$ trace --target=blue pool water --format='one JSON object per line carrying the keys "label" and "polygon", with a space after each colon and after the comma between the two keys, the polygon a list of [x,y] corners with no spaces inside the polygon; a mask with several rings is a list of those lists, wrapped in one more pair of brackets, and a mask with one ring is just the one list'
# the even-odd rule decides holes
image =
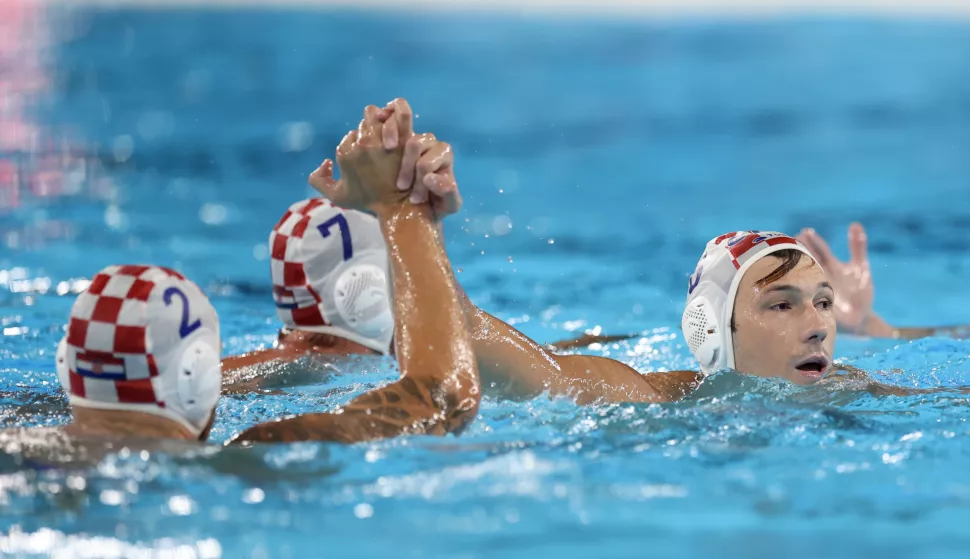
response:
{"label": "blue pool water", "polygon": [[[314,11],[189,11],[57,12],[49,19],[65,40],[46,50],[50,85],[34,98],[32,118],[68,142],[86,163],[82,179],[56,195],[28,190],[0,215],[0,395],[4,426],[54,424],[66,421],[51,359],[79,279],[112,262],[148,262],[177,267],[206,289],[220,314],[227,354],[272,344],[276,331],[265,242],[269,230],[290,203],[308,194],[304,178],[356,122],[364,105],[406,95],[419,116],[416,126],[454,144],[466,208],[446,225],[449,252],[464,287],[478,304],[544,342],[600,326],[606,332],[644,332],[639,339],[590,351],[623,360],[644,371],[694,367],[678,330],[687,276],[707,238],[737,228],[796,230],[813,225],[845,255],[844,228],[856,218],[868,226],[879,311],[896,325],[970,323],[970,71],[970,25],[941,22],[822,18],[751,22],[684,21],[612,22]],[[970,399],[956,390],[932,395],[882,398],[824,386],[803,389],[724,373],[685,402],[672,405],[580,407],[564,400],[484,401],[480,416],[462,437],[405,439],[347,447],[311,444],[208,452],[193,456],[120,453],[90,470],[35,472],[0,459],[0,555],[14,557],[793,557],[965,557],[970,546]],[[909,343],[841,337],[836,354],[887,383],[915,387],[970,387],[970,343],[936,338]],[[219,443],[250,424],[286,413],[329,409],[394,376],[392,363],[364,359],[279,394],[225,397],[213,438]],[[26,168],[36,164],[36,151],[6,153]]]}

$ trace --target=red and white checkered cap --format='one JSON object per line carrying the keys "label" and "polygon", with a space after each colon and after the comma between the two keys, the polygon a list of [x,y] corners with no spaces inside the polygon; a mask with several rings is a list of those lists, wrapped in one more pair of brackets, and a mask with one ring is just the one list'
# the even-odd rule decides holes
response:
{"label": "red and white checkered cap", "polygon": [[330,334],[353,341],[382,353],[388,353],[393,339],[394,322],[389,293],[386,246],[376,218],[362,212],[340,208],[323,198],[313,198],[294,203],[274,228],[269,237],[274,298],[280,320],[289,328]]}
{"label": "red and white checkered cap", "polygon": [[152,413],[177,421],[199,435],[207,424],[217,403],[221,385],[219,324],[217,314],[208,299],[196,285],[177,272],[163,267],[135,265],[108,266],[94,276],[88,289],[79,295],[72,308],[66,336],[58,348],[58,374],[73,406]]}

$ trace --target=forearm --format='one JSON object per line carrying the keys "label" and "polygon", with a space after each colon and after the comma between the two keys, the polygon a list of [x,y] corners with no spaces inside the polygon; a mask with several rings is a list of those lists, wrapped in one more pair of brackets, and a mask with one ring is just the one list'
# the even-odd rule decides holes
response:
{"label": "forearm", "polygon": [[877,338],[891,338],[911,340],[934,336],[942,336],[960,338],[970,337],[970,326],[926,327],[894,327],[873,312],[867,319],[858,333],[860,335]]}
{"label": "forearm", "polygon": [[[482,388],[494,395],[510,398],[531,398],[549,389],[559,374],[559,367],[553,354],[508,324],[478,308],[471,300],[458,282],[452,270],[449,270],[470,336]],[[438,221],[435,227],[435,238],[441,251],[445,251],[442,222]]]}
{"label": "forearm", "polygon": [[476,307],[464,292],[461,292],[462,303],[483,387],[492,393],[510,398],[530,398],[550,389],[561,374],[556,356],[508,324]]}
{"label": "forearm", "polygon": [[[454,280],[467,324],[483,388],[493,395],[509,398],[530,398],[546,392],[554,396],[569,396],[581,404],[599,401],[614,402],[636,402],[672,399],[662,395],[636,371],[622,363],[610,359],[587,356],[558,356],[503,321],[478,308]],[[439,227],[436,231],[440,248],[444,250],[443,236]]]}
{"label": "forearm", "polygon": [[583,334],[584,335],[572,339],[562,340],[547,344],[546,347],[555,351],[559,351],[587,347],[595,343],[602,344],[628,340],[637,336],[635,334],[615,335]]}
{"label": "forearm", "polygon": [[335,413],[309,414],[258,425],[247,430],[233,441],[275,442],[322,441],[349,443],[388,438],[405,434],[423,434],[442,435],[461,431],[473,418],[478,400],[469,398],[461,401],[459,392],[443,390],[440,383],[419,374],[418,378],[405,378],[379,389],[361,395]]}
{"label": "forearm", "polygon": [[557,356],[508,324],[476,307],[462,291],[462,300],[483,387],[493,394],[509,398],[529,398],[545,392],[553,396],[568,396],[581,405],[597,402],[649,402],[673,400],[683,396],[684,388],[656,387],[641,374],[621,362],[601,357],[578,355]]}
{"label": "forearm", "polygon": [[430,208],[426,205],[417,206],[408,204],[380,215],[381,227],[387,242],[389,257],[389,268],[393,285],[397,357],[403,377],[427,376],[442,382],[466,379],[468,388],[477,387],[477,376],[470,338],[461,300],[448,258],[438,239]]}

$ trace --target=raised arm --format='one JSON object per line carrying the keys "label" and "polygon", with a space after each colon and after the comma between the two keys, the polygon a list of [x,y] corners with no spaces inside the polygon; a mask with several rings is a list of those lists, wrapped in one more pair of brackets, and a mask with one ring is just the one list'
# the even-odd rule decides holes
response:
{"label": "raised arm", "polygon": [[366,393],[335,412],[303,415],[256,426],[244,432],[235,441],[287,441],[322,440],[348,443],[412,433],[441,435],[461,430],[475,417],[480,399],[479,381],[469,335],[448,259],[437,240],[432,211],[428,204],[413,205],[406,202],[406,195],[393,187],[403,150],[387,151],[380,147],[380,124],[375,118],[377,108],[369,106],[359,130],[348,134],[337,151],[342,177],[339,182],[332,179],[332,162],[326,161],[311,177],[311,184],[340,206],[368,210],[377,215],[388,247],[394,297],[397,358],[402,378],[388,386]]}
{"label": "raised arm", "polygon": [[[502,321],[481,310],[462,292],[461,299],[484,389],[494,394],[516,398],[532,397],[546,391],[553,395],[568,395],[580,403],[603,402],[651,402],[679,399],[698,379],[692,371],[644,376],[623,363],[605,358],[589,356],[558,356]],[[402,191],[410,191],[411,200],[418,202],[430,201],[438,219],[458,211],[461,201],[453,171],[453,156],[449,146],[437,141],[430,133],[411,137],[407,142],[397,184]],[[407,105],[399,100],[384,108],[379,118],[386,120]],[[391,149],[394,142],[386,142],[385,147]]]}
{"label": "raised arm", "polygon": [[970,326],[922,327],[897,327],[890,324],[877,314],[873,308],[874,289],[867,249],[868,245],[866,231],[860,223],[852,223],[848,231],[849,261],[842,262],[834,255],[825,239],[813,229],[803,229],[797,239],[810,250],[829,277],[836,295],[835,308],[838,330],[861,336],[884,338],[915,339],[932,336],[970,337]]}

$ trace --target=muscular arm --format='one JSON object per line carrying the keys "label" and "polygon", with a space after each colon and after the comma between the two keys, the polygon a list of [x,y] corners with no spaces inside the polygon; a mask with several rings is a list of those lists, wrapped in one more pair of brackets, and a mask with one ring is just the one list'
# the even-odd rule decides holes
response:
{"label": "muscular arm", "polygon": [[842,388],[850,387],[852,383],[856,383],[854,387],[865,391],[876,397],[893,396],[903,396],[926,395],[942,393],[963,394],[970,394],[970,387],[944,387],[918,388],[895,386],[875,381],[867,372],[854,366],[842,364],[835,367],[831,380]]}
{"label": "muscular arm", "polygon": [[674,400],[683,396],[697,380],[695,372],[688,372],[661,379],[653,375],[644,376],[623,363],[602,357],[575,355],[558,357],[514,328],[476,307],[462,291],[460,295],[468,324],[483,386],[506,397],[529,398],[546,391],[555,396],[567,395],[582,405],[597,402],[653,402]]}
{"label": "muscular arm", "polygon": [[[600,339],[587,337],[557,343],[544,347],[503,321],[478,308],[456,282],[456,286],[468,326],[483,388],[491,394],[511,399],[528,399],[545,392],[555,396],[568,396],[581,405],[599,402],[650,402],[673,401],[681,398],[698,384],[700,377],[693,371],[644,375],[620,362],[602,357],[578,355],[557,356],[553,351],[601,341],[617,341],[634,336],[604,336]],[[435,231],[440,245],[444,251],[444,233],[439,221]]]}
{"label": "muscular arm", "polygon": [[595,343],[608,343],[628,340],[637,336],[635,334],[619,335],[584,334],[584,335],[571,339],[563,340],[547,344],[546,347],[552,350],[557,351],[587,347]]}
{"label": "muscular arm", "polygon": [[477,411],[480,395],[478,377],[470,339],[448,260],[436,237],[430,209],[427,205],[417,206],[408,204],[397,206],[379,215],[382,231],[389,248],[389,264],[392,276],[397,340],[397,356],[402,378],[396,382],[363,395],[333,413],[308,414],[256,426],[243,433],[233,441],[292,441],[319,440],[349,443],[412,433],[437,434],[459,431],[473,419]]}
{"label": "muscular arm", "polygon": [[934,336],[940,336],[958,338],[970,338],[970,326],[926,327],[906,327],[898,328],[892,326],[879,316],[873,313],[866,320],[861,331],[857,333],[864,336],[884,338],[893,338],[911,340]]}

